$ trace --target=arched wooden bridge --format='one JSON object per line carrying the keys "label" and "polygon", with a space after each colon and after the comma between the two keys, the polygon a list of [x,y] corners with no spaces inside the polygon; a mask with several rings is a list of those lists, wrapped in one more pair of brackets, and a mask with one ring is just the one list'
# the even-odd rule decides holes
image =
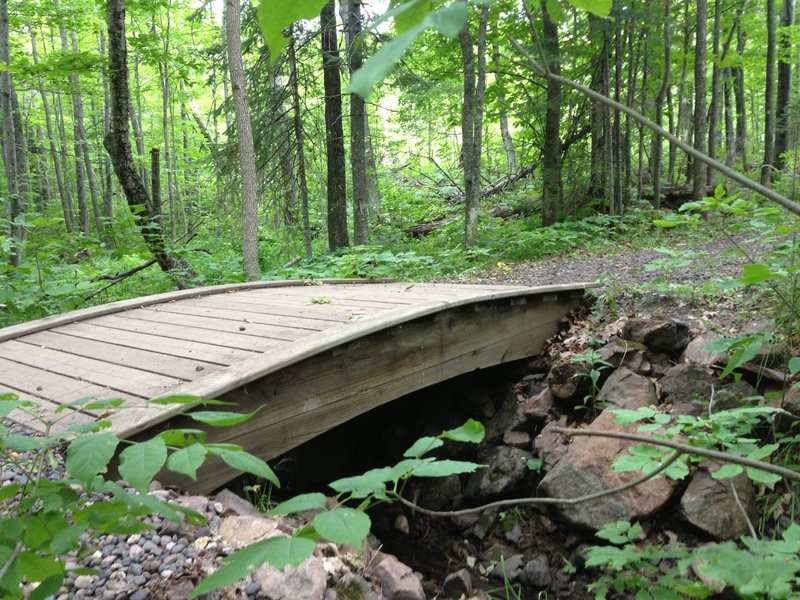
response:
{"label": "arched wooden bridge", "polygon": [[[231,428],[210,428],[208,441],[238,443],[250,452],[268,460],[361,413],[403,395],[463,373],[540,353],[546,340],[557,332],[559,320],[579,303],[588,284],[529,287],[329,280],[310,284],[301,281],[248,283],[179,291],[98,306],[0,329],[0,392],[12,392],[36,403],[35,411],[44,421],[58,419],[55,429],[105,418],[112,422],[111,430],[124,438],[141,439],[165,427],[198,427],[177,413],[187,407],[152,405],[146,401],[173,393],[237,402],[240,412],[263,407],[253,419]],[[236,475],[220,462],[204,467],[197,482],[177,482],[196,491],[209,491]],[[103,412],[72,408],[55,412],[62,404],[84,398],[124,398],[123,408]],[[40,431],[45,424],[28,414],[16,411],[10,418]]]}

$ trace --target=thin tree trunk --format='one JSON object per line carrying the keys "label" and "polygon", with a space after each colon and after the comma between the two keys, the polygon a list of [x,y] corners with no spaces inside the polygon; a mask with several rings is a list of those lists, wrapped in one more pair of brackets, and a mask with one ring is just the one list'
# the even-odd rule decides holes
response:
{"label": "thin tree trunk", "polygon": [[[102,162],[103,178],[104,178],[103,193],[104,200],[103,205],[103,213],[109,225],[113,227],[113,216],[112,193],[113,189],[112,178],[112,169],[107,156],[104,155]],[[109,129],[110,111],[110,99],[106,63],[103,62],[101,68],[103,87],[103,136],[107,135]],[[102,29],[99,33],[99,48],[100,54],[103,58],[107,58],[105,35]]]}
{"label": "thin tree trunk", "polygon": [[322,9],[320,19],[322,46],[323,71],[325,102],[326,149],[327,153],[327,217],[329,246],[331,251],[349,245],[347,223],[346,180],[345,152],[342,119],[342,104],[341,83],[339,70],[340,60],[338,53],[335,10],[334,0],[330,0]]}
{"label": "thin tree trunk", "polygon": [[134,110],[134,105],[130,105],[130,119],[133,130],[137,153],[140,163],[140,171],[142,180],[146,190],[150,190],[149,174],[145,165],[146,161],[146,154],[143,131],[142,120],[143,109],[142,104],[142,93],[139,70],[139,61],[137,56],[134,60],[134,79],[136,90],[136,107]]}
{"label": "thin tree trunk", "polygon": [[510,174],[516,173],[517,169],[517,165],[516,154],[508,122],[508,108],[501,76],[500,61],[500,52],[497,38],[499,34],[495,24],[495,41],[493,45],[493,55],[495,82],[499,91],[497,101],[499,112],[500,130],[506,157],[507,173]]}
{"label": "thin tree trunk", "polygon": [[[662,76],[662,84],[656,97],[655,116],[655,121],[658,126],[662,126],[664,105],[667,98],[671,83],[671,0],[664,0],[663,44],[664,48],[664,68]],[[657,210],[661,205],[661,165],[663,150],[663,141],[660,136],[655,135],[652,140],[651,159],[653,190],[652,204]]]}
{"label": "thin tree trunk", "polygon": [[[707,22],[707,5],[706,0],[698,0],[696,4],[696,34],[694,76],[695,81],[694,130],[694,148],[702,152],[706,146],[705,132],[706,128],[706,46]],[[706,170],[704,165],[696,159],[693,163],[693,198],[700,200],[706,196]]]}
{"label": "thin tree trunk", "polygon": [[[734,95],[736,111],[736,149],[738,157],[742,160],[743,170],[747,171],[749,167],[747,157],[747,147],[746,143],[747,129],[747,115],[743,67],[741,65],[733,67],[734,77]],[[740,24],[737,28],[737,55],[742,58],[747,40]]]}
{"label": "thin tree trunk", "polygon": [[[609,132],[606,128],[606,123],[609,112],[607,106],[600,102],[592,100],[591,131],[591,168],[588,192],[590,196],[598,198],[607,198],[608,187],[606,169],[607,165],[606,156],[609,146]],[[607,26],[607,22],[591,14],[588,16],[589,22],[590,38],[593,47],[600,47],[592,59],[592,70],[591,89],[607,96],[609,87]]]}
{"label": "thin tree trunk", "polygon": [[[363,245],[368,243],[368,208],[369,202],[367,184],[366,144],[365,139],[366,112],[364,99],[357,94],[350,94],[350,157],[352,184],[354,227],[354,245]],[[346,38],[349,60],[348,64],[351,77],[354,72],[361,68],[363,61],[363,41],[360,34],[362,30],[361,19],[361,0],[347,0],[347,17]]]}
{"label": "thin tree trunk", "polygon": [[767,0],[767,42],[766,69],[764,96],[764,152],[760,178],[761,184],[767,186],[771,182],[774,158],[775,140],[775,89],[776,55],[777,46],[775,0]]}
{"label": "thin tree trunk", "polygon": [[[688,131],[689,126],[687,122],[690,118],[691,108],[692,103],[687,88],[687,77],[689,57],[691,25],[690,12],[690,3],[686,2],[684,10],[684,27],[682,33],[683,38],[681,70],[678,82],[678,110],[676,128],[675,132],[678,138],[688,143],[692,143]],[[668,183],[673,186],[676,182],[677,160],[677,147],[671,144],[669,154]]]}
{"label": "thin tree trunk", "polygon": [[725,129],[726,165],[730,167],[734,166],[736,158],[736,135],[734,122],[733,99],[733,82],[734,76],[732,68],[727,68],[723,70],[723,92],[725,115]]}
{"label": "thin tree trunk", "polygon": [[[720,55],[721,17],[721,0],[714,0],[714,15],[712,41],[713,60],[712,69],[711,102],[710,100],[708,131],[708,156],[714,160],[716,157],[716,152],[718,145],[718,126],[720,110],[721,84],[720,86],[720,67],[719,69]],[[714,170],[710,165],[707,169],[706,180],[708,186],[713,185],[713,176]]]}
{"label": "thin tree trunk", "polygon": [[241,211],[243,267],[246,279],[251,281],[260,279],[260,271],[258,255],[258,216],[257,177],[254,146],[248,101],[248,96],[242,58],[241,39],[241,23],[240,6],[238,0],[225,0],[224,19],[225,23],[227,55],[231,81],[236,122],[242,192],[242,200]]}
{"label": "thin tree trunk", "polygon": [[[72,202],[67,183],[62,172],[62,165],[58,155],[53,128],[50,106],[41,75],[37,77],[37,85],[45,117],[45,123],[51,158],[53,163],[65,226],[67,233],[72,233],[74,229],[72,210]],[[35,67],[39,66],[38,53],[34,29],[31,26],[30,30],[32,59]]]}
{"label": "thin tree trunk", "polygon": [[184,260],[169,253],[166,248],[163,232],[147,213],[147,208],[151,202],[133,159],[129,136],[130,103],[130,93],[128,84],[127,47],[125,33],[125,17],[124,0],[107,0],[111,110],[109,131],[104,140],[104,145],[110,155],[116,174],[124,193],[134,219],[142,234],[145,242],[162,269],[171,274],[179,287],[186,287],[186,278],[195,278],[196,274]]}
{"label": "thin tree trunk", "polygon": [[[557,223],[561,210],[561,147],[560,132],[561,110],[561,84],[553,79],[547,79],[547,103],[545,115],[545,123],[543,157],[543,163],[542,222],[545,227]],[[543,43],[548,63],[548,71],[560,76],[560,52],[557,26],[551,19],[543,3],[542,10]]]}
{"label": "thin tree trunk", "polygon": [[24,224],[17,221],[18,217],[23,217],[27,214],[31,187],[27,162],[28,146],[24,131],[18,97],[14,86],[13,79],[9,78],[9,84],[11,107],[11,115],[13,123],[13,132],[11,140],[13,142],[12,151],[15,157],[16,183],[16,195],[11,198],[10,206],[11,218],[11,229],[12,237],[16,243],[12,249],[11,262],[12,266],[19,266],[23,260],[27,235],[27,230]]}
{"label": "thin tree trunk", "polygon": [[365,111],[365,131],[367,166],[367,177],[368,195],[372,214],[381,214],[381,200],[380,191],[378,185],[378,173],[377,162],[372,141],[369,113]]}
{"label": "thin tree trunk", "polygon": [[313,252],[312,247],[311,233],[305,159],[304,140],[302,117],[300,110],[300,98],[298,72],[296,53],[295,30],[292,26],[289,42],[288,51],[290,75],[290,84],[292,92],[293,129],[295,138],[298,185],[298,192],[300,197],[303,225],[304,249],[307,257],[311,258]]}
{"label": "thin tree trunk", "polygon": [[788,58],[792,53],[792,48],[790,28],[794,22],[794,0],[782,0],[780,21],[781,27],[780,44],[782,51],[782,57],[777,66],[778,74],[776,104],[776,121],[774,155],[773,163],[776,170],[782,170],[786,165],[783,155],[789,150],[790,121],[789,117],[790,109],[792,77],[792,61]]}

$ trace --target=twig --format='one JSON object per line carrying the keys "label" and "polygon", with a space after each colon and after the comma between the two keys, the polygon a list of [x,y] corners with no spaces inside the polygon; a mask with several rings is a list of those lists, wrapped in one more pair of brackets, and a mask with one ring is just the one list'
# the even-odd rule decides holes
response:
{"label": "twig", "polygon": [[557,75],[542,67],[520,43],[514,37],[508,36],[509,41],[528,61],[527,65],[533,72],[542,77],[556,81],[629,116],[644,126],[650,129],[697,160],[712,167],[724,175],[780,205],[796,215],[800,215],[800,204],[799,204],[710,157],[686,143],[634,110],[570,79]]}
{"label": "twig", "polygon": [[653,438],[648,436],[617,431],[589,429],[572,429],[559,427],[553,429],[554,432],[569,436],[575,436],[579,435],[616,438],[670,448],[686,454],[698,455],[728,463],[756,469],[775,474],[792,481],[800,482],[800,473],[787,468],[762,461],[729,454],[724,452],[707,449],[669,440]]}
{"label": "twig", "polygon": [[655,477],[664,471],[678,459],[684,452],[676,451],[655,470],[635,480],[613,488],[574,498],[559,498],[535,497],[501,500],[471,508],[451,511],[437,511],[423,508],[405,498],[393,491],[387,491],[388,495],[413,510],[429,516],[442,517],[449,517],[467,515],[493,508],[509,506],[516,506],[528,504],[537,505],[574,505],[604,497],[617,494],[637,486]]}
{"label": "twig", "polygon": [[729,478],[728,481],[729,488],[735,503],[743,516],[747,525],[749,532],[754,539],[758,539],[757,533],[743,505],[742,504],[735,487],[733,478]]}
{"label": "twig", "polygon": [[110,280],[110,282],[99,289],[84,297],[82,301],[87,301],[118,283],[140,271],[145,269],[154,264],[157,263],[157,259],[152,259],[126,272],[113,275],[108,275],[97,277],[91,281]]}
{"label": "twig", "polygon": [[8,571],[22,551],[23,547],[23,543],[18,541],[14,549],[0,569],[0,581],[4,578]]}
{"label": "twig", "polygon": [[291,267],[301,262],[302,258],[301,256],[297,256],[283,265],[282,265],[281,269],[286,269]]}

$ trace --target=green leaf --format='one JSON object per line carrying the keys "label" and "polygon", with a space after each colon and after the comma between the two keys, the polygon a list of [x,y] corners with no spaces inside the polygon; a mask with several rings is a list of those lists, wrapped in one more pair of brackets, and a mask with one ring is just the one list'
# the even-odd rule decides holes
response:
{"label": "green leaf", "polygon": [[107,466],[114,454],[120,440],[112,433],[95,433],[81,436],[75,439],[69,446],[67,450],[66,468],[69,474],[84,482],[88,482],[100,473],[106,473]]}
{"label": "green leaf", "polygon": [[603,18],[608,16],[612,7],[612,0],[569,0],[572,5],[579,10],[582,10]]}
{"label": "green leaf", "polygon": [[763,345],[763,341],[757,340],[749,343],[743,346],[738,347],[731,355],[725,367],[720,375],[720,379],[726,377],[743,364],[755,358]]}
{"label": "green leaf", "polygon": [[540,472],[544,465],[544,459],[537,457],[535,458],[531,458],[527,460],[526,465],[528,469],[538,473]]}
{"label": "green leaf", "polygon": [[730,464],[726,464],[721,467],[715,471],[711,473],[711,478],[719,480],[734,477],[738,475],[744,471],[743,467],[739,465]]}
{"label": "green leaf", "polygon": [[204,446],[196,443],[175,451],[167,458],[166,465],[168,469],[174,472],[185,474],[193,480],[196,480],[196,471],[203,464],[208,453]]}
{"label": "green leaf", "polygon": [[740,277],[738,281],[743,284],[753,284],[768,281],[774,278],[775,274],[770,269],[768,265],[757,263],[753,264],[744,264],[742,271],[742,277]]}
{"label": "green leaf", "polygon": [[420,24],[423,20],[433,8],[431,0],[413,0],[406,2],[402,0],[394,0],[389,4],[392,9],[400,7],[400,9],[394,17],[395,30],[401,34]]}
{"label": "green leaf", "polygon": [[763,484],[771,488],[776,483],[781,480],[781,476],[773,473],[754,468],[749,467],[745,468],[748,476],[754,482]]}
{"label": "green leaf", "polygon": [[0,502],[14,498],[21,488],[19,484],[13,483],[6,486],[0,487]]}
{"label": "green leaf", "polygon": [[220,455],[224,462],[233,468],[265,479],[277,487],[280,487],[280,483],[276,475],[265,461],[243,450],[234,451],[224,450]]}
{"label": "green leaf", "polygon": [[182,448],[197,443],[203,443],[207,437],[207,432],[200,429],[172,429],[161,432],[159,435],[164,441],[167,446]]}
{"label": "green leaf", "polygon": [[545,3],[546,10],[552,21],[557,24],[560,24],[566,21],[567,16],[560,4],[559,0],[546,0]]}
{"label": "green leaf", "polygon": [[419,458],[431,450],[441,447],[444,443],[441,439],[434,437],[427,436],[419,439],[407,450],[404,452],[403,456],[409,458]]}
{"label": "green leaf", "polygon": [[49,544],[53,537],[68,526],[66,519],[60,511],[49,511],[35,514],[27,518],[25,531],[23,539],[26,547],[31,550],[38,550]]}
{"label": "green leaf", "polygon": [[332,489],[339,493],[348,493],[354,498],[365,498],[371,495],[375,495],[382,498],[386,498],[386,482],[391,481],[393,470],[388,467],[376,468],[357,476],[348,477],[337,480],[329,484]]}
{"label": "green leaf", "polygon": [[467,4],[461,0],[457,0],[446,7],[427,14],[422,22],[402,33],[392,40],[382,45],[374,55],[368,59],[360,69],[354,73],[347,88],[348,92],[357,94],[368,100],[371,95],[373,87],[387,76],[393,69],[401,57],[412,44],[420,33],[429,27],[434,27],[447,37],[455,37],[463,27],[467,19]]}
{"label": "green leaf", "polygon": [[266,563],[281,571],[286,565],[297,566],[312,554],[316,545],[314,541],[300,537],[275,537],[254,543],[224,558],[222,567],[198,583],[189,598],[196,598],[242,579],[250,574],[260,566]]}
{"label": "green leaf", "polygon": [[326,507],[326,497],[321,493],[316,492],[299,495],[280,503],[265,513],[267,516],[276,515],[289,515],[310,510],[323,509]]}
{"label": "green leaf", "polygon": [[327,0],[295,0],[288,2],[281,0],[262,0],[259,5],[257,11],[258,20],[267,45],[270,51],[270,61],[276,60],[281,51],[289,44],[283,34],[284,29],[289,27],[298,20],[311,19],[318,17]]}
{"label": "green leaf", "polygon": [[0,400],[0,419],[7,417],[12,411],[23,405],[23,402],[16,400],[2,399],[4,400]]}
{"label": "green leaf", "polygon": [[350,508],[344,507],[322,512],[316,515],[313,521],[314,528],[323,537],[335,543],[347,544],[359,549],[370,528],[371,523],[367,514],[361,511]]}
{"label": "green leaf", "polygon": [[788,365],[789,370],[792,375],[795,375],[800,372],[800,357],[794,357],[789,360]]}
{"label": "green leaf", "polygon": [[1,438],[0,443],[6,448],[19,452],[27,452],[31,450],[46,448],[49,442],[46,438],[34,437],[26,435],[15,434],[11,434]]}
{"label": "green leaf", "polygon": [[28,595],[28,600],[44,600],[49,597],[55,597],[57,596],[64,579],[63,571],[62,573],[52,575],[43,579],[36,589]]}
{"label": "green leaf", "polygon": [[163,405],[177,404],[182,405],[187,405],[196,404],[202,402],[202,399],[194,395],[182,394],[176,394],[153,399],[149,401],[150,404]]}
{"label": "green leaf", "polygon": [[18,567],[21,575],[32,582],[39,582],[52,576],[64,575],[64,565],[59,560],[39,555],[33,552],[23,552],[18,555],[17,561]]}
{"label": "green leaf", "polygon": [[89,402],[82,407],[87,410],[103,410],[111,408],[118,408],[124,403],[124,399],[118,398],[114,398],[110,399],[107,399]]}
{"label": "green leaf", "polygon": [[195,411],[187,413],[187,416],[196,421],[217,427],[225,427],[239,424],[248,420],[261,410],[260,408],[248,413],[242,413],[227,411]]}
{"label": "green leaf", "polygon": [[442,438],[458,442],[475,443],[479,443],[484,440],[485,431],[484,427],[480,422],[470,419],[463,425],[457,428],[446,431],[441,434]]}
{"label": "green leaf", "polygon": [[145,442],[133,444],[120,453],[119,475],[142,494],[146,493],[151,480],[162,468],[165,464],[167,459],[167,449],[163,439],[157,436]]}
{"label": "green leaf", "polygon": [[445,460],[436,460],[438,461],[420,464],[412,470],[411,475],[418,477],[444,477],[455,474],[467,473],[471,473],[480,468],[484,468],[486,466],[475,463],[463,461]]}

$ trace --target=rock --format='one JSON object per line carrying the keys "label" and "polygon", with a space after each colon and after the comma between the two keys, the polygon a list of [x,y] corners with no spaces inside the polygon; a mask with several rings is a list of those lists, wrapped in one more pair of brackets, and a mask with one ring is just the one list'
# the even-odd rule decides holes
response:
{"label": "rock", "polygon": [[536,437],[533,443],[533,447],[536,454],[540,457],[544,459],[544,470],[549,471],[561,458],[567,452],[569,445],[569,438],[559,433],[552,431],[555,428],[562,428],[567,426],[567,418],[563,416],[560,420],[548,423]]}
{"label": "rock", "polygon": [[749,532],[747,522],[738,506],[730,487],[732,482],[739,500],[750,518],[755,517],[755,493],[753,484],[744,472],[733,478],[718,480],[712,478],[711,474],[720,468],[720,464],[713,461],[702,461],[681,499],[680,508],[681,515],[692,524],[720,540],[734,539]]}
{"label": "rock", "polygon": [[168,587],[164,594],[164,600],[187,600],[193,592],[195,585],[189,580],[183,579],[185,580],[178,581]]}
{"label": "rock", "polygon": [[548,587],[551,582],[551,578],[548,558],[545,554],[540,554],[528,561],[523,568],[519,576],[519,581],[526,586],[540,589]]}
{"label": "rock", "polygon": [[425,595],[420,581],[410,568],[402,563],[393,555],[377,552],[373,557],[372,564],[366,569],[366,573],[378,580],[381,585],[381,600],[425,600]]}
{"label": "rock", "polygon": [[204,516],[209,502],[208,498],[201,496],[182,496],[177,498],[177,503]]}
{"label": "rock", "polygon": [[241,516],[261,517],[261,513],[249,502],[227,489],[224,489],[215,496],[214,501],[222,506],[221,514],[225,514],[232,513]]}
{"label": "rock", "polygon": [[[633,444],[629,441],[591,436],[576,436],[564,455],[542,480],[538,488],[542,495],[553,497],[572,498],[610,489],[637,479],[643,475],[639,472],[613,472],[610,465]],[[671,498],[676,482],[663,478],[649,480],[633,488],[617,494],[572,506],[559,506],[555,509],[564,520],[576,526],[598,530],[606,523],[622,520],[633,521],[645,518],[653,514]],[[603,411],[591,425],[590,429],[636,432],[639,427],[635,425],[624,427],[614,423],[614,415],[609,411]]]}
{"label": "rock", "polygon": [[504,556],[498,560],[490,573],[490,576],[502,581],[506,581],[513,582],[517,581],[522,572],[524,565],[524,560],[522,554],[515,553],[508,556]]}
{"label": "rock", "polygon": [[499,509],[495,508],[482,511],[479,517],[472,527],[472,535],[478,539],[483,540],[487,536],[499,513]]}
{"label": "rock", "polygon": [[324,600],[327,583],[326,574],[321,559],[312,555],[295,568],[291,568],[281,571],[267,565],[262,565],[253,575],[253,580],[262,584],[256,598],[267,598],[271,600]]}
{"label": "rock", "polygon": [[529,477],[529,472],[526,461],[532,457],[530,453],[517,448],[506,446],[500,446],[491,449],[486,457],[487,468],[478,470],[470,476],[464,491],[465,495],[480,499],[488,498],[509,493],[521,487]]}
{"label": "rock", "polygon": [[554,397],[549,387],[545,387],[536,394],[525,399],[523,406],[523,413],[527,419],[535,425],[539,426],[547,420],[554,405]]}
{"label": "rock", "polygon": [[420,505],[426,508],[434,510],[440,510],[447,506],[452,504],[453,500],[461,494],[462,489],[460,478],[456,475],[451,475],[446,477],[430,478],[424,478],[420,488]]}
{"label": "rock", "polygon": [[445,597],[455,600],[471,595],[474,588],[472,584],[470,570],[463,568],[446,576],[442,587]]}
{"label": "rock", "polygon": [[143,589],[139,589],[130,595],[129,600],[148,600],[149,595],[147,591]]}
{"label": "rock", "polygon": [[689,329],[686,323],[673,319],[666,320],[650,319],[631,319],[624,324],[622,332],[622,338],[643,344],[653,352],[666,354],[672,357],[679,355],[689,343]]}
{"label": "rock", "polygon": [[334,588],[336,592],[336,596],[337,600],[380,600],[378,595],[372,589],[367,581],[361,576],[351,572],[347,572],[335,584]]}
{"label": "rock", "polygon": [[239,548],[250,544],[258,540],[286,535],[279,527],[278,521],[261,517],[243,516],[232,516],[223,519],[219,527],[218,535],[226,546],[233,548]]}
{"label": "rock", "polygon": [[547,376],[547,383],[557,405],[563,409],[571,409],[585,401],[586,397],[591,394],[591,383],[588,366],[583,363],[567,361],[558,363],[553,366]]}
{"label": "rock", "polygon": [[680,362],[689,362],[702,367],[710,367],[724,363],[727,355],[723,352],[709,352],[704,349],[707,344],[720,339],[720,337],[712,334],[703,334],[691,340],[680,357]]}
{"label": "rock", "polygon": [[784,414],[777,414],[775,420],[777,429],[782,432],[786,432],[797,426],[798,420],[800,420],[800,390],[796,387],[792,387],[777,394],[777,398],[769,404],[776,405],[788,412]]}
{"label": "rock", "polygon": [[647,378],[637,374],[624,367],[620,367],[613,372],[601,389],[597,399],[600,406],[604,403],[610,404],[616,407],[632,409],[653,405],[657,403],[657,396],[654,383]]}
{"label": "rock", "polygon": [[503,443],[510,446],[522,449],[530,448],[531,443],[531,438],[529,434],[525,432],[515,431],[507,431],[503,436]]}
{"label": "rock", "polygon": [[673,406],[673,413],[677,415],[692,415],[697,416],[707,412],[713,388],[717,383],[717,379],[705,368],[688,363],[683,363],[670,368],[660,381],[662,395],[664,402],[671,402]]}
{"label": "rock", "polygon": [[759,394],[756,389],[744,380],[739,380],[721,387],[715,391],[711,408],[713,412],[755,405],[759,402],[759,398],[753,398]]}
{"label": "rock", "polygon": [[598,350],[599,357],[604,361],[612,365],[612,368],[616,369],[620,367],[624,367],[636,373],[643,375],[647,374],[650,370],[650,363],[647,356],[647,349],[643,344],[629,340],[616,338]]}
{"label": "rock", "polygon": [[513,431],[524,430],[527,423],[527,419],[523,413],[524,401],[519,398],[516,394],[509,394],[493,418],[486,424],[485,431],[485,442],[492,442],[500,441],[505,433],[509,431]]}

